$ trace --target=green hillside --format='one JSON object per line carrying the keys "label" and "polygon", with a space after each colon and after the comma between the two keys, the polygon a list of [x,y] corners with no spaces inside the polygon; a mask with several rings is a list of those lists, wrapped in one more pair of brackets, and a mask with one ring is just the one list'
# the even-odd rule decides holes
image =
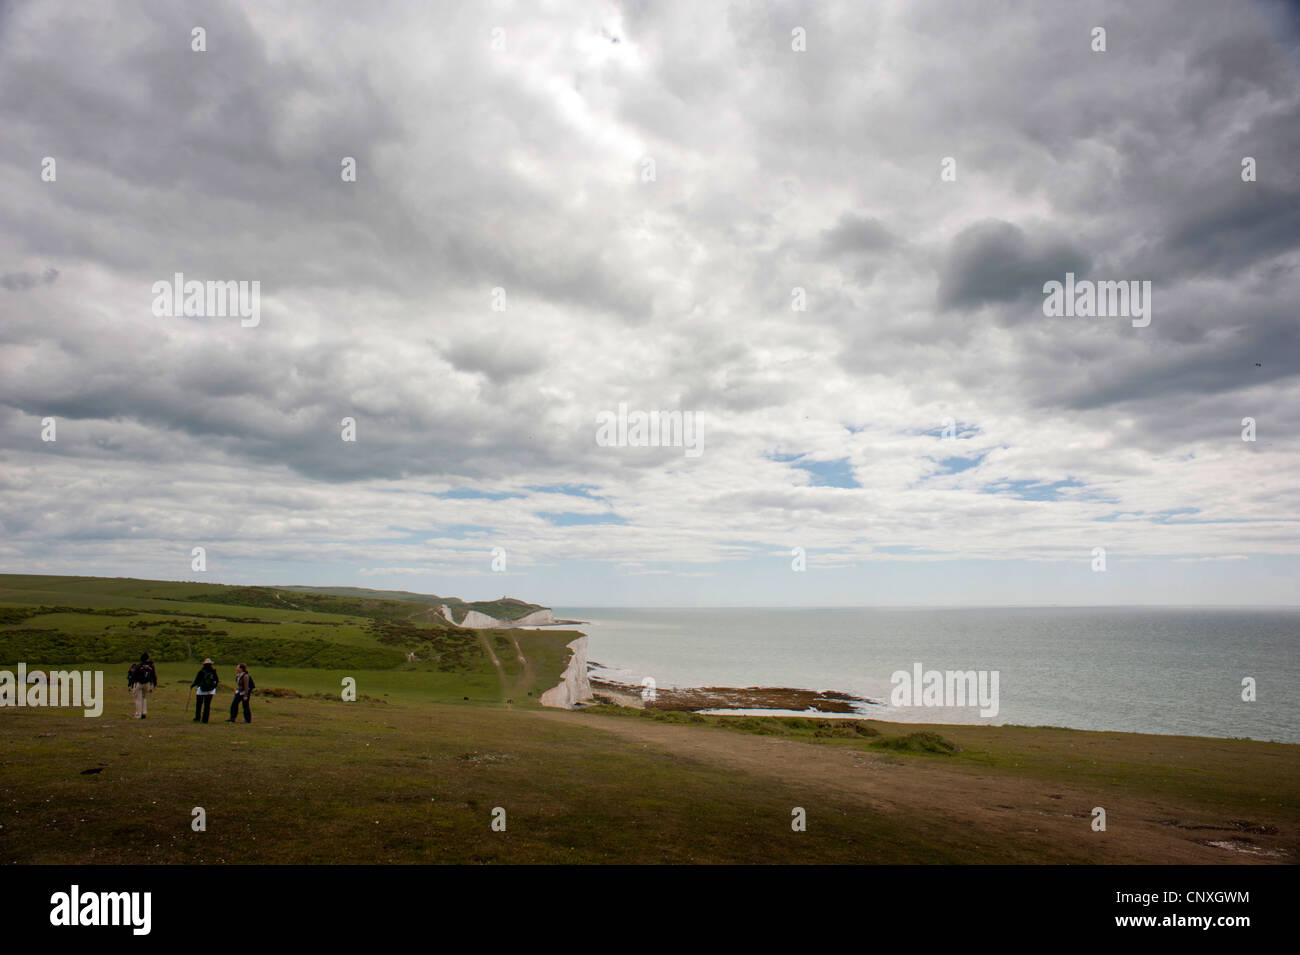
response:
{"label": "green hillside", "polygon": [[477,611],[500,620],[516,620],[538,610],[550,609],[544,606],[507,597],[492,601],[465,601],[459,598],[416,593],[404,591],[371,590],[366,588],[289,586],[278,590],[371,600],[376,599],[411,602],[436,605],[445,604],[450,608],[456,621],[463,621],[468,611]]}
{"label": "green hillside", "polygon": [[159,663],[195,664],[206,656],[230,666],[241,661],[252,666],[346,671],[387,670],[429,674],[432,697],[462,698],[470,690],[493,699],[529,699],[558,682],[567,656],[564,645],[575,634],[468,630],[449,622],[438,611],[438,597],[409,594],[398,600],[381,592],[337,587],[341,592],[129,579],[0,575],[0,666],[22,661],[45,664],[127,664],[146,651]]}

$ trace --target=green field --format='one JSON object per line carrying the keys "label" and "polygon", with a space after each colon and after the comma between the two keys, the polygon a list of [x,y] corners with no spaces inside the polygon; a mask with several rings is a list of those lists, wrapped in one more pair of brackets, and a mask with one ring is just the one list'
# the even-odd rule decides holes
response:
{"label": "green field", "polygon": [[[688,862],[879,863],[1295,863],[1300,845],[1300,748],[1276,743],[1013,727],[941,726],[777,717],[719,717],[599,706],[577,712],[542,709],[537,694],[559,681],[572,631],[468,631],[423,619],[420,601],[321,593],[308,611],[292,591],[149,581],[0,576],[0,667],[104,669],[107,701],[98,719],[65,708],[0,709],[0,863]],[[236,649],[257,678],[253,724],[223,722],[232,695],[223,687],[208,725],[193,724],[188,687],[202,654],[212,653],[225,680],[232,679],[235,657],[211,650]],[[146,721],[132,720],[124,670],[142,649],[158,660],[159,686]],[[356,680],[357,702],[341,700],[343,678]],[[190,828],[195,806],[206,811],[207,831]],[[1106,831],[1092,829],[1094,808],[1106,809]],[[506,831],[491,828],[497,807],[506,811]],[[807,816],[806,832],[790,825],[799,809]]]}
{"label": "green field", "polygon": [[[443,619],[433,603],[375,597],[378,592],[306,593],[281,588],[239,587],[180,582],[0,575],[0,660],[48,665],[122,664],[108,671],[125,673],[125,665],[148,651],[159,664],[200,661],[209,655],[232,674],[235,662],[280,670],[329,670],[334,683],[356,671],[374,672],[367,682],[384,679],[431,700],[474,695],[501,700],[532,695],[558,682],[574,632],[466,630]],[[316,679],[296,673],[293,680],[315,684]]]}

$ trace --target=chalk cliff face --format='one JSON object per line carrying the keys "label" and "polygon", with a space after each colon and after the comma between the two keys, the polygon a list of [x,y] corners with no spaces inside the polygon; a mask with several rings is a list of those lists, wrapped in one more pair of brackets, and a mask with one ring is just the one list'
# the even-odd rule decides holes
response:
{"label": "chalk cliff face", "polygon": [[513,621],[511,625],[517,627],[526,626],[553,625],[557,623],[552,610],[548,608],[528,614],[517,620]]}
{"label": "chalk cliff face", "polygon": [[588,638],[584,634],[566,645],[573,652],[568,664],[562,675],[561,683],[543,693],[539,699],[542,706],[571,709],[575,704],[592,699],[592,691],[588,676],[587,650],[588,646]]}
{"label": "chalk cliff face", "polygon": [[[464,620],[459,622],[459,626],[475,629],[509,628],[540,625],[552,625],[556,623],[551,609],[543,609],[526,615],[516,620],[501,620],[477,611],[468,611]],[[446,619],[455,623],[451,610],[444,604],[441,611]]]}

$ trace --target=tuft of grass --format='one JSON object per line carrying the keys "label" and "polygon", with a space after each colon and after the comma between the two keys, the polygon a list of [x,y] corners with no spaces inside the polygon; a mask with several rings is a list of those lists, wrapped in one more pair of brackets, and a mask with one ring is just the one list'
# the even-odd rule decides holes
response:
{"label": "tuft of grass", "polygon": [[900,736],[883,738],[871,743],[874,747],[900,753],[915,753],[932,754],[948,756],[960,751],[959,747],[934,732],[923,731]]}
{"label": "tuft of grass", "polygon": [[603,704],[584,708],[589,711],[614,716],[634,717],[665,723],[705,725],[765,736],[780,736],[798,739],[840,739],[861,740],[879,737],[882,732],[862,721],[845,719],[822,719],[811,717],[742,716],[708,715],[692,712],[629,707],[611,704]]}

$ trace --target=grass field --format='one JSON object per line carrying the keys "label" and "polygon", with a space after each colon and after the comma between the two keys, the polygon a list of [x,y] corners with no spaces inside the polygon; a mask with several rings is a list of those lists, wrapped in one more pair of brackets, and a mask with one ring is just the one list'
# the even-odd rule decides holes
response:
{"label": "grass field", "polygon": [[[341,654],[424,647],[425,658],[384,667],[250,665],[258,684],[252,725],[223,723],[231,693],[218,693],[210,725],[193,724],[187,689],[198,662],[159,659],[160,682],[146,721],[132,720],[123,658],[77,665],[106,672],[107,701],[101,718],[50,708],[0,709],[0,863],[676,862],[889,863],[1294,863],[1300,846],[1300,749],[1286,744],[1017,727],[935,726],[794,718],[719,717],[601,707],[576,712],[543,710],[537,692],[558,682],[572,632],[427,629],[382,607],[342,611],[251,608],[205,599],[204,585],[0,577],[0,615],[18,608],[58,608],[46,614],[0,616],[0,648],[17,646],[19,638],[71,652],[84,640],[105,634],[134,650],[127,637],[209,627],[188,637],[197,646],[221,628],[252,646],[323,639]],[[358,702],[339,698],[345,675],[357,680]],[[195,806],[206,810],[207,831],[190,828]],[[1092,830],[1094,807],[1106,809],[1107,830]],[[806,812],[806,832],[791,829],[795,809]],[[506,831],[491,828],[495,808],[505,809]],[[30,670],[64,662],[23,657]],[[235,661],[219,657],[218,670],[229,681]],[[131,629],[129,623],[184,622]],[[5,650],[0,669],[19,662]]]}
{"label": "grass field", "polygon": [[[432,603],[348,594],[302,593],[288,589],[237,587],[181,582],[0,575],[0,661],[49,664],[128,663],[147,650],[158,663],[197,662],[209,655],[233,673],[234,662],[274,668],[320,668],[336,671],[364,670],[426,673],[429,688],[448,695],[461,683],[479,693],[496,684],[501,699],[540,691],[535,682],[545,675],[544,689],[558,681],[566,655],[563,646],[576,635],[558,631],[466,630],[447,622]],[[516,647],[516,641],[528,645],[527,653]]]}

